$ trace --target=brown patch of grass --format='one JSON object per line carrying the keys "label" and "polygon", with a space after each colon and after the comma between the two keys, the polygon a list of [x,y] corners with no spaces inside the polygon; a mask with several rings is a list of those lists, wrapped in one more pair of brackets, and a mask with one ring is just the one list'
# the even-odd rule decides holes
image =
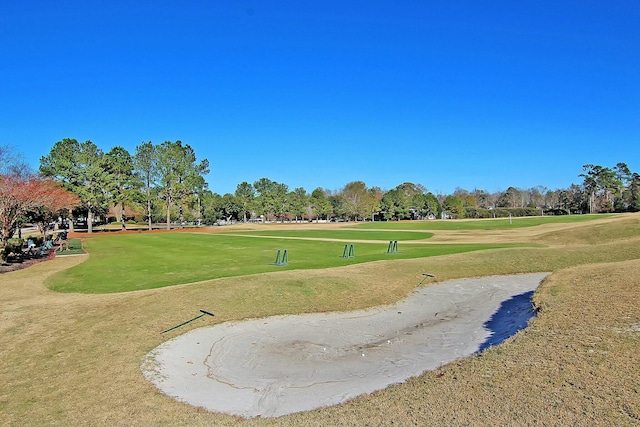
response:
{"label": "brown patch of grass", "polygon": [[[638,238],[587,246],[579,240],[565,247],[505,249],[414,260],[384,261],[341,268],[307,271],[283,271],[124,294],[96,295],[57,294],[43,287],[47,276],[83,261],[79,258],[60,258],[0,276],[0,424],[9,425],[495,425],[639,425],[640,385],[636,372],[640,353],[640,246]],[[412,291],[427,271],[440,279],[531,271],[555,271],[534,297],[542,312],[529,328],[499,346],[382,391],[360,397],[342,405],[274,419],[244,419],[194,408],[162,394],[141,375],[140,364],[146,353],[165,340],[193,328],[225,321],[290,313],[348,310],[395,302]],[[199,308],[215,312],[215,318],[207,316],[163,336],[159,332],[199,314]],[[611,234],[619,227],[615,220],[608,225]]]}
{"label": "brown patch of grass", "polygon": [[550,245],[574,245],[583,244],[592,245],[630,240],[640,238],[640,223],[637,218],[638,214],[624,214],[619,216],[596,221],[590,224],[586,223],[576,223],[574,227],[565,229],[547,230],[535,237],[538,242]]}
{"label": "brown patch of grass", "polygon": [[541,313],[528,328],[506,342],[479,355],[455,362],[399,385],[354,400],[343,405],[287,418],[287,425],[317,425],[330,424],[365,425],[469,425],[473,426],[520,425],[560,426],[573,425],[608,426],[638,425],[640,421],[640,380],[638,376],[640,333],[640,260],[574,268],[555,274],[545,281],[536,295],[536,303],[542,307]]}

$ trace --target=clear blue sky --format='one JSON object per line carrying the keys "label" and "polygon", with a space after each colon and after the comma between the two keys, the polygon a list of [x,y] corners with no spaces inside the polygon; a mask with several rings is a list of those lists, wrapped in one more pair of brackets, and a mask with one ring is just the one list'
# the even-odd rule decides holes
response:
{"label": "clear blue sky", "polygon": [[194,148],[199,159],[208,158],[212,169],[206,180],[215,193],[234,192],[238,183],[266,177],[294,188],[338,190],[354,179],[388,190],[406,181],[422,184],[435,193],[451,193],[457,188],[497,191],[512,186],[526,188],[541,185],[557,190],[579,182],[582,164],[592,163],[610,167],[621,161],[640,173],[640,1],[627,1],[480,1],[340,1],[258,0],[6,1],[0,2],[0,144],[14,146],[35,169],[56,141],[67,137],[92,141],[106,152],[118,144],[133,153],[141,141],[181,140]]}

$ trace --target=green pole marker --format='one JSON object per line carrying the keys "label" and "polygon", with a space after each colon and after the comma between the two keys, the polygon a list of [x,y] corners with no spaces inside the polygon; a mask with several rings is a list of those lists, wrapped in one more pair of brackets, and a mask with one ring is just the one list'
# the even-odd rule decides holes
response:
{"label": "green pole marker", "polygon": [[355,252],[353,243],[349,245],[345,245],[344,248],[342,258],[354,258],[355,256]]}
{"label": "green pole marker", "polygon": [[390,241],[388,247],[386,254],[393,254],[398,253],[398,244],[397,240],[393,241]]}
{"label": "green pole marker", "polygon": [[200,310],[201,314],[193,318],[175,326],[165,330],[160,333],[165,333],[178,328],[198,319],[206,315],[214,316],[214,314],[206,311],[204,310]]}
{"label": "green pole marker", "polygon": [[288,250],[284,248],[284,251],[278,250],[276,258],[274,265],[281,266],[287,265],[288,263]]}

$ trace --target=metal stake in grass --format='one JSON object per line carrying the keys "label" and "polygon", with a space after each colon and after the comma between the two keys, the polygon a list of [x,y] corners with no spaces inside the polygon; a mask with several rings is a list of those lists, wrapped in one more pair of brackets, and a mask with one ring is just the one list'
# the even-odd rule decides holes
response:
{"label": "metal stake in grass", "polygon": [[193,318],[175,326],[165,330],[160,333],[165,333],[180,327],[198,319],[206,315],[215,316],[213,313],[208,312],[204,310],[200,310],[201,314]]}
{"label": "metal stake in grass", "polygon": [[418,286],[420,286],[427,278],[432,277],[430,278],[435,278],[435,275],[434,275],[427,273],[423,273],[422,275],[424,276],[422,280],[421,281]]}
{"label": "metal stake in grass", "polygon": [[398,250],[398,241],[396,240],[394,241],[389,241],[389,245],[386,253],[389,254],[395,254],[399,253]]}
{"label": "metal stake in grass", "polygon": [[288,264],[288,253],[287,249],[284,249],[284,251],[281,256],[281,250],[278,250],[277,254],[276,259],[273,265],[282,266],[284,266]]}

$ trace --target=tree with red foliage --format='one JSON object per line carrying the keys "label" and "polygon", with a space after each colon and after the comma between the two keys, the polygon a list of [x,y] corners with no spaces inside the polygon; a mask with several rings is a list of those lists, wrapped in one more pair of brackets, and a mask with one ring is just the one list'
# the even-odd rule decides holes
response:
{"label": "tree with red foliage", "polygon": [[42,235],[43,239],[46,238],[46,233],[48,225],[59,217],[64,216],[64,212],[80,205],[80,200],[76,195],[64,189],[62,185],[50,179],[39,178],[40,191],[43,195],[39,206],[28,213],[28,217],[38,228]]}
{"label": "tree with red foliage", "polygon": [[0,146],[0,240],[3,247],[6,246],[7,240],[13,236],[19,216],[35,205],[38,195],[36,194],[30,194],[29,188],[27,188],[28,179],[25,172],[26,168],[19,158],[9,146]]}
{"label": "tree with red foliage", "polygon": [[20,216],[25,214],[29,211],[38,207],[43,194],[39,191],[40,189],[32,175],[30,174],[15,171],[11,174],[4,174],[0,175],[0,232],[3,246],[6,245],[7,240],[13,237]]}
{"label": "tree with red foliage", "polygon": [[75,207],[79,202],[76,196],[66,191],[58,184],[49,179],[44,178],[31,172],[17,157],[12,155],[8,147],[0,146],[0,239],[4,247],[9,239],[12,238],[17,228],[20,218],[34,212],[40,212],[49,216],[57,215],[62,209]]}

